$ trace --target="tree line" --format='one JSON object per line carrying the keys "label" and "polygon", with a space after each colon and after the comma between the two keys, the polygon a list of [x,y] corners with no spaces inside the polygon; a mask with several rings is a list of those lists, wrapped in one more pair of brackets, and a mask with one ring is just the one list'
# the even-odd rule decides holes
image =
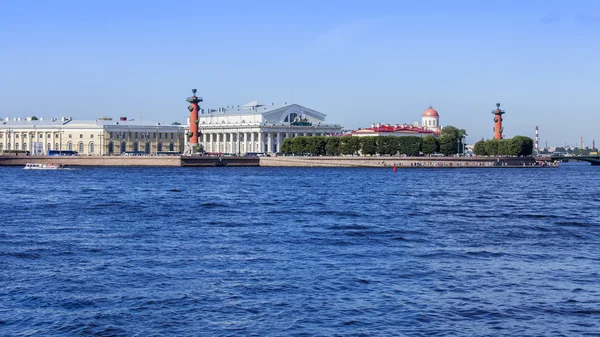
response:
{"label": "tree line", "polygon": [[322,155],[334,156],[341,155],[356,155],[360,154],[365,155],[404,155],[411,156],[428,155],[439,152],[449,156],[458,153],[460,146],[456,139],[448,135],[441,135],[437,140],[432,134],[424,137],[414,136],[371,136],[357,137],[353,136],[337,137],[320,137],[316,136],[288,138],[283,141],[281,148],[281,152],[288,155],[294,154],[299,155],[313,155],[317,156]]}
{"label": "tree line", "polygon": [[474,153],[478,156],[530,156],[533,152],[533,145],[534,143],[532,138],[524,136],[514,136],[514,138],[497,140],[498,139],[481,140],[476,143],[474,147]]}

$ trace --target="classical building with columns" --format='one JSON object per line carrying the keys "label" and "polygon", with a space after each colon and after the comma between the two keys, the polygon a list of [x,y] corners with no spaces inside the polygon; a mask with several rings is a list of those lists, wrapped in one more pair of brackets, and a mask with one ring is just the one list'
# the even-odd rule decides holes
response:
{"label": "classical building with columns", "polygon": [[342,126],[337,124],[325,124],[326,115],[298,104],[266,105],[253,101],[242,106],[213,109],[201,109],[197,121],[188,120],[188,124],[197,122],[200,136],[199,142],[207,153],[230,153],[235,154],[258,153],[274,153],[279,152],[284,139],[300,136],[317,136],[340,135],[342,131]]}
{"label": "classical building with columns", "polygon": [[179,153],[183,150],[185,126],[177,125],[169,125],[148,121],[128,120],[125,116],[114,120],[108,117],[104,117],[93,120],[74,120],[68,117],[44,119],[43,117],[9,118],[0,119],[0,153],[28,152],[33,155],[44,155],[51,151],[77,151],[79,155],[119,155],[124,153],[145,154]]}

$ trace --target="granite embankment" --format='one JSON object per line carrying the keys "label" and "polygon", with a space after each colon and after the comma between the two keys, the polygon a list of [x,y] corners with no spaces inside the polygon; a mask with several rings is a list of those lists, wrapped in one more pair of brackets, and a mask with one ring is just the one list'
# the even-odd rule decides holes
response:
{"label": "granite embankment", "polygon": [[387,167],[408,168],[452,168],[475,167],[537,167],[535,158],[518,158],[456,157],[298,157],[290,156],[268,157],[223,157],[201,156],[79,156],[73,157],[4,155],[0,157],[0,166],[23,166],[28,163],[55,164],[61,164],[67,166],[170,166],[175,167],[180,166],[191,167],[226,166],[306,167]]}
{"label": "granite embankment", "polygon": [[486,167],[541,167],[536,165],[536,160],[530,157],[520,158],[509,157],[503,158],[477,157],[261,157],[260,166],[288,167],[387,167],[408,168],[445,168]]}

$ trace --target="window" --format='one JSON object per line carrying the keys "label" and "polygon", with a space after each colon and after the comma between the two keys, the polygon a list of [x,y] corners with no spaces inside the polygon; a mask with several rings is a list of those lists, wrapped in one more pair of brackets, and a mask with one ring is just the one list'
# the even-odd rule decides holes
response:
{"label": "window", "polygon": [[79,137],[80,139],[83,138],[83,134],[80,134]]}
{"label": "window", "polygon": [[114,152],[114,144],[111,140],[111,142],[109,142],[108,146],[108,150],[109,154],[113,154]]}
{"label": "window", "polygon": [[145,148],[145,152],[146,154],[150,154],[151,150],[151,143],[149,142],[147,142]]}
{"label": "window", "polygon": [[127,152],[126,151],[126,142],[122,141],[124,142],[121,142],[121,153]]}
{"label": "window", "polygon": [[94,143],[92,141],[89,145],[89,153],[92,154],[93,154],[95,149],[94,147]]}
{"label": "window", "polygon": [[163,145],[162,143],[158,143],[157,147],[157,151],[159,151],[159,152],[163,150]]}
{"label": "window", "polygon": [[0,142],[0,151],[3,151],[3,143]]}
{"label": "window", "polygon": [[156,139],[157,137],[156,133],[153,133],[153,138]]}
{"label": "window", "polygon": [[70,142],[68,142],[67,147],[69,151],[72,151],[73,150],[72,145],[72,143]]}
{"label": "window", "polygon": [[92,134],[91,133],[90,138],[94,138],[94,135]]}
{"label": "window", "polygon": [[78,152],[80,153],[84,153],[84,145],[81,141],[78,145]]}
{"label": "window", "polygon": [[27,143],[22,143],[22,150],[26,150],[27,148]]}
{"label": "window", "polygon": [[51,145],[51,143],[47,143],[47,150],[52,150]]}
{"label": "window", "polygon": [[19,148],[19,143],[15,143],[15,150],[18,150]]}
{"label": "window", "polygon": [[54,150],[59,150],[59,145],[60,144],[56,143],[55,144]]}
{"label": "window", "polygon": [[47,136],[48,139],[52,137],[51,136],[49,133]]}
{"label": "window", "polygon": [[132,138],[132,132],[129,132],[129,138]]}
{"label": "window", "polygon": [[159,139],[162,139],[162,133],[159,133]]}
{"label": "window", "polygon": [[169,145],[169,151],[173,152],[174,150],[174,143],[171,142]]}
{"label": "window", "polygon": [[171,139],[174,139],[174,133],[171,133]]}
{"label": "window", "polygon": [[139,148],[139,144],[140,143],[136,142],[134,144],[133,152],[138,152]]}
{"label": "window", "polygon": [[70,134],[69,133],[68,138],[72,138],[72,134]]}
{"label": "window", "polygon": [[113,132],[111,132],[108,134],[111,136],[109,136],[111,140],[113,137]]}
{"label": "window", "polygon": [[138,132],[135,132],[135,137],[137,140],[138,136]]}

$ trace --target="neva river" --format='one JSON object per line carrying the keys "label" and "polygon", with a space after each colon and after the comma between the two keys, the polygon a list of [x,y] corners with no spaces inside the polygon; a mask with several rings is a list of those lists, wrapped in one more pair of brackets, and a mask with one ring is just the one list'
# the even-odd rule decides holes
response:
{"label": "neva river", "polygon": [[599,335],[600,327],[600,167],[571,165],[553,169],[401,169],[394,173],[391,169],[255,168],[79,168],[61,171],[26,171],[20,168],[1,167],[0,230],[0,336],[52,336],[56,335],[97,336],[218,336],[222,335],[257,336],[385,336],[402,335],[481,336]]}

